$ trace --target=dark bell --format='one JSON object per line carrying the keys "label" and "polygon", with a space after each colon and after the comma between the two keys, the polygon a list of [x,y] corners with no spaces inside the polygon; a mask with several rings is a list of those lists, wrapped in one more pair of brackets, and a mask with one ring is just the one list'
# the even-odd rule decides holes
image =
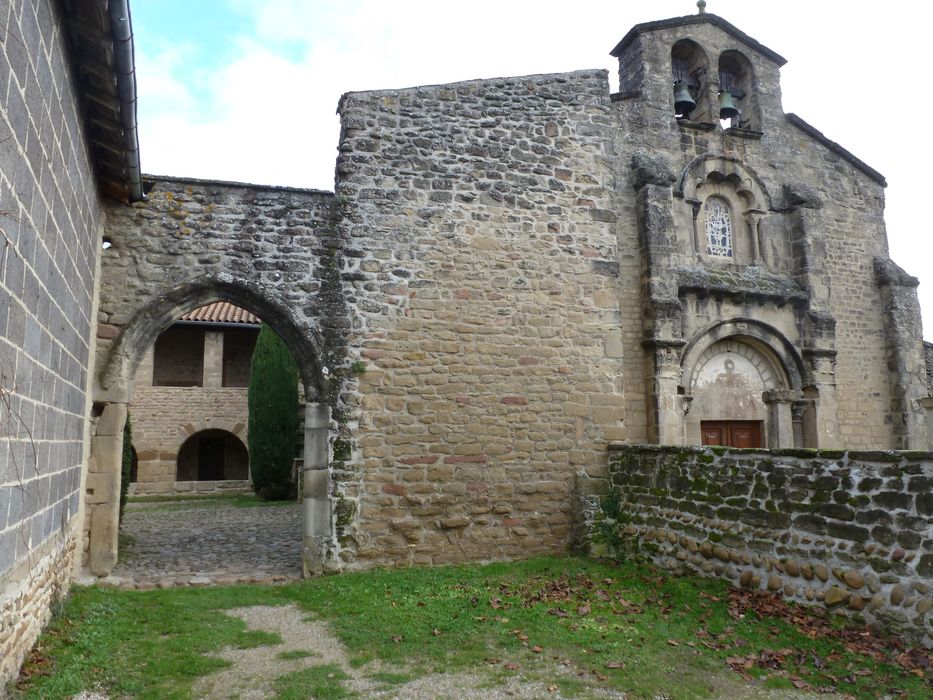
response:
{"label": "dark bell", "polygon": [[720,119],[730,119],[737,116],[739,112],[734,103],[732,94],[728,91],[723,91],[719,93],[720,109]]}
{"label": "dark bell", "polygon": [[687,116],[692,111],[696,108],[696,103],[692,97],[686,84],[682,81],[677,81],[674,85],[675,114]]}

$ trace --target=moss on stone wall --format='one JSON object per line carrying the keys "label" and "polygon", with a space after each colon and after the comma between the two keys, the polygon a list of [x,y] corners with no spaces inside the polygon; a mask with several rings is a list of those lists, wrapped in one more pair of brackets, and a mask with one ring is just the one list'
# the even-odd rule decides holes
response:
{"label": "moss on stone wall", "polygon": [[795,450],[766,451],[657,446],[612,446],[608,465],[610,494],[604,498],[593,528],[593,553],[618,558],[634,555],[647,556],[672,572],[691,572],[722,577],[742,586],[773,590],[802,603],[821,603],[833,609],[930,642],[933,604],[933,544],[929,539],[930,518],[928,493],[933,479],[933,460],[916,453],[876,452],[866,453]]}

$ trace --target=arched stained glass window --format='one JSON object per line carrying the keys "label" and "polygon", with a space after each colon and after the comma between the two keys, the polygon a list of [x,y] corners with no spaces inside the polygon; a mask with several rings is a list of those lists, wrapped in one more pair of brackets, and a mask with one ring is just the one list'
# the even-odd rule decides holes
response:
{"label": "arched stained glass window", "polygon": [[733,241],[730,209],[727,202],[717,197],[710,197],[705,204],[705,225],[707,240],[707,254],[712,256],[733,258]]}

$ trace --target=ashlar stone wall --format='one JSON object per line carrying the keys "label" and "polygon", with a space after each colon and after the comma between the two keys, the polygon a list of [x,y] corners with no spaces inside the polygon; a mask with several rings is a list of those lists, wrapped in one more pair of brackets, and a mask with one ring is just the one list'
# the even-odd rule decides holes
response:
{"label": "ashlar stone wall", "polygon": [[[248,480],[208,481],[177,481],[178,454],[187,439],[200,431],[212,429],[225,431],[235,436],[246,446],[248,438],[248,386],[222,386],[223,366],[223,351],[206,350],[202,361],[204,381],[202,386],[153,386],[153,349],[144,355],[136,374],[129,412],[138,462],[137,481],[130,487],[133,494],[169,494],[177,492],[242,489],[249,488]],[[222,330],[207,330],[207,347],[223,346]],[[203,344],[205,334],[203,330],[199,335]],[[248,364],[248,356],[239,362]]]}
{"label": "ashlar stone wall", "polygon": [[836,612],[917,638],[929,647],[933,641],[933,462],[933,453],[790,450],[748,450],[630,445],[610,448],[608,493],[600,502],[592,495],[582,504],[591,537],[590,552],[601,555],[636,551],[646,555],[665,568],[724,578],[734,584],[753,589],[765,588],[805,604],[821,604]]}
{"label": "ashlar stone wall", "polygon": [[89,365],[94,354],[90,342],[94,317],[94,287],[103,215],[87,147],[59,4],[44,2],[0,2],[0,281],[0,683],[14,673],[50,615],[50,606],[69,586],[81,507],[82,466],[86,463]]}
{"label": "ashlar stone wall", "polygon": [[[681,349],[719,322],[752,320],[780,331],[801,359],[803,386],[818,388],[821,418],[812,445],[859,448],[925,447],[911,438],[912,428],[900,428],[906,419],[917,422],[916,354],[920,339],[919,318],[905,301],[912,291],[889,283],[877,272],[876,259],[887,269],[888,250],[883,219],[884,178],[800,119],[782,111],[779,67],[783,60],[761,45],[723,29],[721,19],[708,15],[670,20],[629,35],[619,50],[621,92],[612,97],[614,188],[610,209],[617,215],[624,344],[625,396],[630,441],[680,443],[678,431],[664,423],[683,423],[684,409],[676,395],[676,387],[690,384],[680,373]],[[727,52],[741,52],[754,75],[748,129],[723,128],[709,115],[675,120],[670,70],[672,46],[686,39],[703,52],[710,68],[700,101],[716,101],[718,59]],[[706,255],[701,205],[710,194],[732,202],[736,253],[731,259]],[[645,396],[658,381],[660,397]],[[832,124],[818,125],[832,135]],[[648,357],[638,349],[647,344]]]}
{"label": "ashlar stone wall", "polygon": [[610,140],[609,90],[605,71],[583,71],[344,95],[340,105],[342,128],[337,169],[338,232],[349,268],[343,275],[348,306],[355,310],[349,356],[360,369],[347,387],[345,420],[353,434],[334,451],[334,474],[343,493],[336,520],[343,554],[358,568],[380,562],[434,564],[453,561],[506,558],[562,550],[570,541],[573,472],[600,463],[605,440],[625,437],[616,248],[610,193],[614,183],[606,162]]}

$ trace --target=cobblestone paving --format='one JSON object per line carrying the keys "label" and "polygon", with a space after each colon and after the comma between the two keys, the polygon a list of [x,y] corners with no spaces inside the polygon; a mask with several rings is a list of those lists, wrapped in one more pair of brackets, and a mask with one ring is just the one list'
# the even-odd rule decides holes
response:
{"label": "cobblestone paving", "polygon": [[209,501],[180,501],[152,503],[132,503],[127,506],[121,531],[120,561],[106,583],[126,588],[145,588],[254,582],[267,583],[301,578],[301,545],[302,517],[300,504],[244,507]]}

